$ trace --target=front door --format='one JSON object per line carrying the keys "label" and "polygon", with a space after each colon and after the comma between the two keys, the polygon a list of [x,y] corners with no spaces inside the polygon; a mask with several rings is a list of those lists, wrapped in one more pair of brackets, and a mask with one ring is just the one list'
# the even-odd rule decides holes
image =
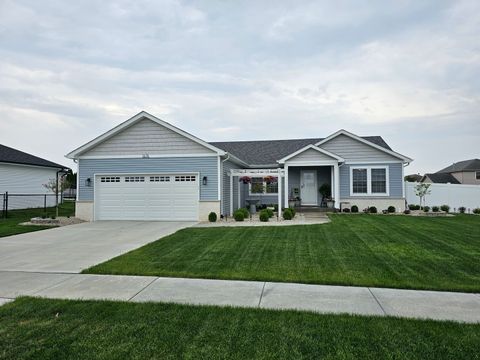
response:
{"label": "front door", "polygon": [[301,172],[301,192],[300,196],[302,205],[318,205],[317,184],[317,174],[315,170],[305,170]]}

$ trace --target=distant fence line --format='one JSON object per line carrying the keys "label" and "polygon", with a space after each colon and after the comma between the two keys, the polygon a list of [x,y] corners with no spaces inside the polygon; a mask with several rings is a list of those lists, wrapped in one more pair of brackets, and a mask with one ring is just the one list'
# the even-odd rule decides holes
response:
{"label": "distant fence line", "polygon": [[[24,209],[35,208],[43,208],[45,212],[47,207],[52,207],[56,205],[56,194],[18,194],[5,192],[0,194],[1,210],[0,217],[5,218],[10,210]],[[58,202],[59,204],[63,203],[64,198],[63,194],[58,194]]]}
{"label": "distant fence line", "polygon": [[[480,185],[447,184],[442,184],[432,183],[429,189],[431,193],[425,197],[425,205],[432,207],[433,206],[449,205],[452,211],[458,211],[458,207],[464,207],[468,210],[468,209],[472,210],[476,208],[480,208]],[[409,182],[405,182],[405,193],[407,204],[419,204],[419,198],[415,193],[415,186],[420,183]]]}

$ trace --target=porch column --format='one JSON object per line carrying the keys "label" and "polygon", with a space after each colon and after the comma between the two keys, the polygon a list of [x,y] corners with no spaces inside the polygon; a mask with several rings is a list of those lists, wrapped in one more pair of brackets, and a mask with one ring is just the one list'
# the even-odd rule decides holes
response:
{"label": "porch column", "polygon": [[334,166],[334,197],[335,201],[334,203],[334,207],[339,209],[340,207],[340,183],[339,166],[337,162]]}
{"label": "porch column", "polygon": [[282,180],[281,174],[281,170],[282,169],[278,168],[278,176],[277,180],[278,192],[278,214],[277,219],[279,219],[281,212],[282,205],[281,198],[281,189],[282,183],[281,178]]}
{"label": "porch column", "polygon": [[284,168],[285,172],[285,182],[284,187],[285,185],[284,196],[284,208],[288,208],[288,202],[289,198],[288,189],[288,165],[285,164]]}
{"label": "porch column", "polygon": [[229,175],[230,179],[229,178],[230,182],[230,214],[228,215],[232,216],[233,212],[233,178],[232,174]]}
{"label": "porch column", "polygon": [[238,201],[236,210],[237,209],[238,209],[242,207],[244,206],[241,206],[241,191],[243,190],[242,187],[242,183],[239,182],[239,179],[237,179],[238,197]]}

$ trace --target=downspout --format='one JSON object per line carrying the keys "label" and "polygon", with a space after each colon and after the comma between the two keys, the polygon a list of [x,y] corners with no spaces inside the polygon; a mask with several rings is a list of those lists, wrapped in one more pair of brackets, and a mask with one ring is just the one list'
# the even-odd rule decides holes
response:
{"label": "downspout", "polygon": [[221,216],[224,211],[223,207],[224,203],[224,193],[223,184],[224,186],[223,180],[224,174],[223,172],[224,162],[228,161],[230,157],[230,155],[227,151],[226,156],[226,157],[221,163],[221,169],[219,169],[220,175],[220,180],[221,180],[219,185],[220,187],[220,208]]}
{"label": "downspout", "polygon": [[[407,210],[408,203],[407,202],[407,198],[406,200],[407,195],[406,182],[404,176],[405,172],[404,171],[404,169],[402,175],[403,187],[403,194],[404,198],[405,210]],[[406,167],[411,164],[409,163],[411,162],[407,162],[403,164],[403,169]]]}

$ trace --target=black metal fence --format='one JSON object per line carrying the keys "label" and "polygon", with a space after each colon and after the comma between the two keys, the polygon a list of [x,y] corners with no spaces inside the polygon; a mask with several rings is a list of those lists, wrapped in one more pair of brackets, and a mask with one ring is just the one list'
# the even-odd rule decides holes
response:
{"label": "black metal fence", "polygon": [[[38,209],[40,213],[45,213],[47,210],[47,208],[53,208],[56,204],[56,194],[17,194],[5,192],[5,193],[0,194],[0,200],[2,205],[1,218],[7,218],[9,211],[13,210],[30,209]],[[64,200],[63,194],[58,194],[58,204],[62,204]]]}

